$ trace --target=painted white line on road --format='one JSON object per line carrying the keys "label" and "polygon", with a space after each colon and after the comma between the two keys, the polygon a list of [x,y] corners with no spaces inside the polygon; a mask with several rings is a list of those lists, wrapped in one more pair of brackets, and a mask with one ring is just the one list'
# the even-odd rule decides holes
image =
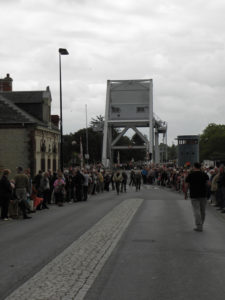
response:
{"label": "painted white line on road", "polygon": [[91,286],[109,257],[143,201],[143,199],[127,199],[117,206],[77,240],[73,243],[58,256],[49,263],[29,280],[11,294],[4,300],[82,300]]}

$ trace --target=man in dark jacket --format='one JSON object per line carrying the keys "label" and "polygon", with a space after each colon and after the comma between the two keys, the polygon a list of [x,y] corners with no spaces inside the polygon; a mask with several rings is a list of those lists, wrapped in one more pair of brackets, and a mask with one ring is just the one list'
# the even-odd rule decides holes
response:
{"label": "man in dark jacket", "polygon": [[3,175],[0,181],[0,194],[1,212],[1,218],[6,221],[8,220],[8,210],[10,201],[12,194],[12,188],[9,180],[8,177],[11,172],[10,170],[6,169],[3,171]]}
{"label": "man in dark jacket", "polygon": [[136,171],[135,174],[134,179],[136,190],[136,191],[140,190],[141,184],[141,172],[140,171]]}
{"label": "man in dark jacket", "polygon": [[188,188],[190,191],[190,196],[193,209],[196,227],[196,228],[193,229],[196,231],[202,232],[203,230],[203,226],[205,218],[205,213],[207,201],[207,187],[209,179],[208,175],[202,171],[201,172],[201,167],[200,163],[196,163],[195,162],[193,171],[188,175],[185,181],[185,199],[187,199],[187,194]]}

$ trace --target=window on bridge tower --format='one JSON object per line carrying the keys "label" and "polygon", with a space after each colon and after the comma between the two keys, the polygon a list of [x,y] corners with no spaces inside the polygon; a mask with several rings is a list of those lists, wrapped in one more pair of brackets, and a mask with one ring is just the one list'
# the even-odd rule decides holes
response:
{"label": "window on bridge tower", "polygon": [[137,107],[136,112],[145,112],[145,107]]}
{"label": "window on bridge tower", "polygon": [[111,110],[112,108],[112,113],[120,113],[120,108],[118,107],[113,107],[112,105]]}

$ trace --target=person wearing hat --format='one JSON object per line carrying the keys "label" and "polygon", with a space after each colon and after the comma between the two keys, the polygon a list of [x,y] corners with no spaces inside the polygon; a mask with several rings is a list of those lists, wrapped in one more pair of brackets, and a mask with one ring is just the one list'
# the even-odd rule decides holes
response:
{"label": "person wearing hat", "polygon": [[8,178],[8,177],[11,172],[9,169],[5,169],[4,171],[3,169],[3,174],[1,179],[0,182],[0,194],[1,212],[1,218],[6,221],[8,220],[8,210],[10,201],[12,194],[12,187]]}

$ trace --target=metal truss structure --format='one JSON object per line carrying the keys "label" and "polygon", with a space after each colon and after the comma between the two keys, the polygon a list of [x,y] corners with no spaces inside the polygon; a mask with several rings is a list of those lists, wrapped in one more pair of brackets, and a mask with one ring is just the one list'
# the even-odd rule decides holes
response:
{"label": "metal truss structure", "polygon": [[[104,126],[103,133],[103,139],[102,162],[103,166],[109,166],[112,164],[113,152],[119,150],[130,149],[130,146],[119,146],[118,143],[122,136],[124,136],[129,129],[132,129],[141,139],[144,142],[143,145],[136,145],[132,146],[132,149],[146,149],[146,160],[150,162],[160,163],[159,138],[159,134],[163,134],[163,144],[167,144],[167,123],[161,120],[153,112],[153,83],[152,79],[145,80],[107,80],[107,89]],[[122,130],[114,140],[112,134],[113,128],[120,128]],[[148,137],[139,130],[141,128],[148,128]]]}

